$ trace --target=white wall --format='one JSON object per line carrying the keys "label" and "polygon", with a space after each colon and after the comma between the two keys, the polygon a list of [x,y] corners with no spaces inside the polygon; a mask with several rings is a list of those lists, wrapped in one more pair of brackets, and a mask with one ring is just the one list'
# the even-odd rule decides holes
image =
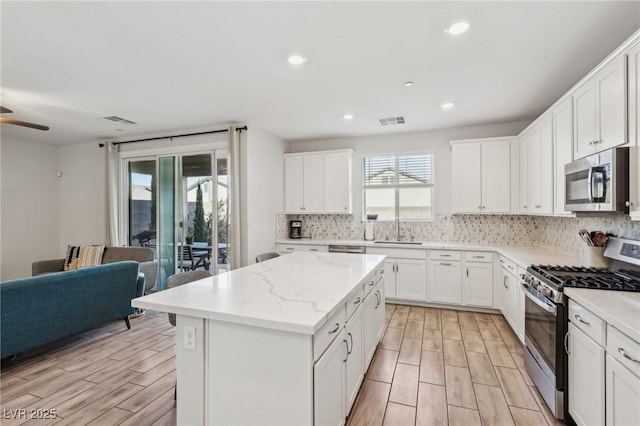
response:
{"label": "white wall", "polygon": [[107,240],[106,218],[107,214],[106,187],[106,147],[100,148],[97,143],[84,143],[80,144],[64,145],[60,147],[60,169],[63,173],[60,183],[60,232],[59,243],[60,251],[63,256],[68,245],[76,245],[105,244]]}
{"label": "white wall", "polygon": [[59,146],[4,137],[0,148],[1,168],[1,203],[2,207],[1,228],[1,251],[0,280],[7,280],[31,275],[31,265],[33,261],[63,257],[59,247],[60,235],[60,178],[56,177],[59,161]]}
{"label": "white wall", "polygon": [[242,177],[241,188],[242,192],[241,197],[242,210],[241,214],[243,250],[243,265],[254,263],[256,255],[261,253],[275,250],[276,220],[276,214],[282,213],[284,204],[284,159],[283,154],[287,151],[288,143],[277,137],[259,129],[250,126],[248,131],[243,133],[241,141],[241,159],[245,172]]}
{"label": "white wall", "polygon": [[362,205],[361,189],[362,157],[367,154],[381,154],[404,153],[431,151],[435,152],[434,170],[435,186],[435,198],[434,202],[435,214],[451,214],[451,155],[449,140],[507,136],[516,135],[530,123],[530,121],[518,121],[509,123],[471,126],[422,132],[402,133],[383,135],[298,142],[292,142],[290,152],[303,152],[350,148],[354,150],[353,169],[354,203],[354,217],[361,217]]}

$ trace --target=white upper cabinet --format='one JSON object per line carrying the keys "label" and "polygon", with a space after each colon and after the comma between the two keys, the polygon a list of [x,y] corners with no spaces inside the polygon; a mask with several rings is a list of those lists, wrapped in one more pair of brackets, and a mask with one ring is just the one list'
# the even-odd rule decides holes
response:
{"label": "white upper cabinet", "polygon": [[640,130],[640,43],[638,43],[628,51],[628,128],[629,142],[631,146],[636,148],[630,151],[630,183],[629,187],[630,191],[630,199],[629,214],[633,220],[640,220],[640,174],[639,170],[640,164],[640,140],[639,136]]}
{"label": "white upper cabinet", "polygon": [[528,187],[529,177],[528,173],[529,141],[529,134],[527,133],[520,136],[519,141],[519,185],[518,183],[519,191],[519,203],[517,212],[525,214],[529,212],[528,206],[529,202],[528,197]]}
{"label": "white upper cabinet", "polygon": [[571,215],[572,213],[565,210],[565,181],[564,174],[565,165],[573,160],[573,151],[572,147],[573,137],[573,106],[570,97],[563,102],[555,107],[552,112],[553,122],[554,158],[554,204],[553,211],[555,215]]}
{"label": "white upper cabinet", "polygon": [[324,155],[324,213],[348,214],[352,214],[352,156],[351,152],[337,152]]}
{"label": "white upper cabinet", "polygon": [[347,150],[298,154],[285,154],[285,213],[290,214],[352,213],[352,175],[351,171],[352,151]]}
{"label": "white upper cabinet", "polygon": [[626,55],[621,55],[594,75],[575,90],[573,94],[574,120],[574,158],[581,158],[626,143],[627,127],[627,76]]}
{"label": "white upper cabinet", "polygon": [[309,213],[323,213],[324,185],[323,179],[324,173],[323,160],[323,156],[319,155],[302,155],[289,156],[285,156],[285,212],[294,214]]}
{"label": "white upper cabinet", "polygon": [[478,140],[452,141],[452,213],[488,213],[499,214],[510,213],[511,177],[511,153],[510,148],[511,140],[507,138],[495,138]]}
{"label": "white upper cabinet", "polygon": [[553,135],[551,117],[546,115],[529,133],[528,182],[528,212],[531,214],[553,214]]}
{"label": "white upper cabinet", "polygon": [[519,197],[520,201],[519,212],[525,214],[549,215],[553,213],[553,133],[551,116],[547,115],[539,119],[520,136],[519,186],[520,190]]}

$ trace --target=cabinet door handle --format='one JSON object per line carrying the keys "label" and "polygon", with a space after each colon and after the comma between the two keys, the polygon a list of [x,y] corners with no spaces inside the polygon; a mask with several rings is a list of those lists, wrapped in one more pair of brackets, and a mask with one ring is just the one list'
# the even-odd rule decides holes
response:
{"label": "cabinet door handle", "polygon": [[376,291],[375,293],[376,299],[376,303],[375,308],[377,309],[380,305],[381,300],[379,291]]}
{"label": "cabinet door handle", "polygon": [[374,286],[375,285],[375,281],[373,280],[371,280],[369,284],[369,286]]}
{"label": "cabinet door handle", "polygon": [[352,303],[355,305],[359,304],[361,302],[361,298],[360,297],[356,297],[358,298]]}
{"label": "cabinet door handle", "polygon": [[346,346],[347,352],[346,350],[345,358],[343,360],[344,363],[346,363],[348,358],[349,354],[348,344],[346,339],[343,339],[343,342]]}
{"label": "cabinet door handle", "polygon": [[441,254],[438,256],[443,257],[451,257],[451,254]]}
{"label": "cabinet door handle", "polygon": [[399,272],[399,264],[396,263],[396,272]]}
{"label": "cabinet door handle", "polygon": [[315,248],[311,248],[310,251],[319,251],[319,249]]}
{"label": "cabinet door handle", "polygon": [[590,325],[590,323],[585,321],[581,319],[580,315],[576,314],[574,316],[576,320],[586,325]]}
{"label": "cabinet door handle", "polygon": [[568,332],[565,334],[564,343],[565,352],[569,355],[570,353],[568,346],[569,332]]}
{"label": "cabinet door handle", "polygon": [[349,350],[349,345],[347,345],[347,353],[349,356],[352,352],[353,346],[353,336],[349,331],[348,336],[351,343],[351,347]]}
{"label": "cabinet door handle", "polygon": [[339,329],[340,328],[340,324],[338,323],[336,323],[334,329],[329,331],[328,334],[332,334],[336,333]]}
{"label": "cabinet door handle", "polygon": [[445,266],[451,266],[451,263],[441,262],[440,261],[440,265]]}
{"label": "cabinet door handle", "polygon": [[533,207],[537,208],[541,208],[541,205],[536,205]]}
{"label": "cabinet door handle", "polygon": [[640,360],[638,360],[627,354],[626,354],[624,349],[620,347],[619,346],[618,351],[624,358],[625,358],[635,363],[640,364]]}
{"label": "cabinet door handle", "polygon": [[509,289],[509,286],[507,284],[508,277],[506,276],[504,276],[503,279],[503,286],[507,289]]}
{"label": "cabinet door handle", "polygon": [[466,271],[466,276],[469,277],[469,268],[467,268]]}
{"label": "cabinet door handle", "polygon": [[[478,255],[471,256],[474,258],[479,259],[483,259],[486,257],[484,256],[479,255]],[[501,262],[502,263],[503,263],[502,259]]]}

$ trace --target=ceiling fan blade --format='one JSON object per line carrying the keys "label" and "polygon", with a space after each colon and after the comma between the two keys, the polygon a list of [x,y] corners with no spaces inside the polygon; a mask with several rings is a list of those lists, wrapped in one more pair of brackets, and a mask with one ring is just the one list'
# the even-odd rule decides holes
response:
{"label": "ceiling fan blade", "polygon": [[12,113],[13,111],[8,108],[4,107],[5,106],[0,106],[0,113]]}
{"label": "ceiling fan blade", "polygon": [[33,123],[16,120],[4,117],[0,117],[0,123],[3,123],[16,125],[30,128],[45,131],[49,130],[48,126],[41,125]]}

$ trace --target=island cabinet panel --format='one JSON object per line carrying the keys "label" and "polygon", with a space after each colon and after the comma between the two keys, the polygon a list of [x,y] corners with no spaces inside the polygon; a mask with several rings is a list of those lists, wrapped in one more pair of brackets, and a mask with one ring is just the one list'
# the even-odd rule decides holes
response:
{"label": "island cabinet panel", "polygon": [[[183,390],[178,382],[178,415],[190,410],[183,409],[184,400],[200,394],[206,395],[207,406],[205,411],[208,415],[204,422],[183,422],[178,420],[177,424],[199,424],[216,425],[249,424],[256,425],[265,424],[265,419],[269,419],[269,424],[288,425],[313,424],[313,409],[314,369],[312,336],[303,334],[218,321],[206,320],[207,341],[203,342],[208,352],[204,365],[204,376],[208,378],[207,390],[190,385]],[[341,351],[340,340],[338,344],[337,351]],[[179,363],[178,369],[185,368]]]}
{"label": "island cabinet panel", "polygon": [[[363,309],[359,308],[349,320],[345,328],[345,341],[347,350],[345,365],[345,409],[344,414],[347,414],[355,401],[356,397],[364,376],[364,345],[363,324]],[[324,424],[317,422],[315,424]],[[316,373],[315,377],[319,377]]]}
{"label": "island cabinet panel", "polygon": [[344,329],[332,343],[326,351],[314,366],[314,420],[316,425],[343,425],[345,421],[345,382],[344,378],[346,367],[345,360],[347,356],[347,340],[344,338],[346,333]]}

